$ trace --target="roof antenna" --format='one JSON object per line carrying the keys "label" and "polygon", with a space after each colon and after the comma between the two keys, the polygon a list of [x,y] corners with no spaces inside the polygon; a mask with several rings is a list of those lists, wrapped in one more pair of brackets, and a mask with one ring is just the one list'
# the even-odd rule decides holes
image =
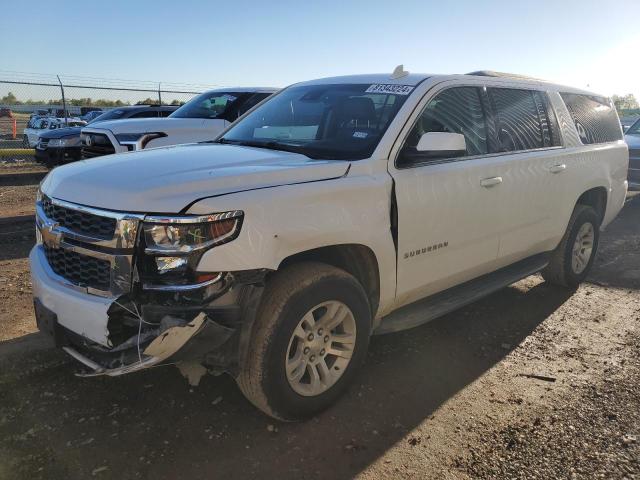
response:
{"label": "roof antenna", "polygon": [[401,64],[396,67],[395,68],[390,78],[394,80],[399,79],[408,75],[409,75],[409,72],[404,70],[403,65]]}

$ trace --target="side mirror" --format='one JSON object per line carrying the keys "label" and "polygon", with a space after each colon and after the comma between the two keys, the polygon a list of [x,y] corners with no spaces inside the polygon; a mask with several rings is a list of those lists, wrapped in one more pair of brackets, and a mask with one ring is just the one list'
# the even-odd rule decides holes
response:
{"label": "side mirror", "polygon": [[453,158],[466,155],[466,141],[464,135],[455,133],[443,132],[430,132],[422,134],[416,147],[404,146],[398,159],[398,167],[404,167],[439,159]]}
{"label": "side mirror", "polygon": [[442,157],[456,157],[466,154],[466,141],[464,135],[456,133],[442,132],[428,132],[421,136],[416,147],[417,152],[421,153],[433,158]]}

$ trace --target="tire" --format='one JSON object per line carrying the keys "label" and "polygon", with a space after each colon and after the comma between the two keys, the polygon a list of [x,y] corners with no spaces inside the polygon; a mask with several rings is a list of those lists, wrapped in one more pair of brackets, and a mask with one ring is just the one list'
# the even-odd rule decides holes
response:
{"label": "tire", "polygon": [[[368,299],[362,286],[355,278],[343,270],[321,263],[306,262],[287,267],[270,278],[263,293],[262,302],[258,310],[248,350],[236,381],[247,399],[266,414],[282,421],[300,421],[308,418],[332,405],[344,392],[365,360],[371,329],[371,313]],[[352,335],[350,345],[336,344],[341,347],[352,348],[350,359],[343,359],[341,355],[333,357],[329,351],[336,351],[333,339],[341,335]],[[305,372],[298,382],[287,377],[289,368],[284,365],[304,355],[299,372]],[[308,336],[303,340],[299,329],[305,320],[317,316],[315,326],[304,332],[315,332],[314,342],[307,342]],[[345,320],[334,328],[321,333],[320,328],[323,324],[330,327],[330,323],[322,323],[335,310],[339,312],[334,318],[344,316]],[[332,384],[321,392],[311,392],[313,385],[309,368],[319,374],[318,378],[325,378],[320,384]],[[342,333],[348,325],[355,326],[348,331],[355,331],[355,340],[352,333]],[[326,353],[321,342],[326,342],[331,334]],[[315,351],[318,364],[311,365]],[[320,361],[325,368],[321,370]]]}
{"label": "tire", "polygon": [[27,135],[23,135],[22,142],[22,147],[25,148],[30,148],[29,141]]}
{"label": "tire", "polygon": [[[566,232],[557,248],[552,254],[550,262],[541,273],[544,279],[548,282],[568,288],[575,288],[584,281],[590,270],[596,255],[599,239],[600,217],[592,207],[578,204],[575,208],[570,219]],[[591,249],[588,255],[588,260],[580,262],[576,265],[574,257],[574,250],[578,236],[582,236],[590,227],[592,231]],[[583,253],[587,249],[580,249]]]}

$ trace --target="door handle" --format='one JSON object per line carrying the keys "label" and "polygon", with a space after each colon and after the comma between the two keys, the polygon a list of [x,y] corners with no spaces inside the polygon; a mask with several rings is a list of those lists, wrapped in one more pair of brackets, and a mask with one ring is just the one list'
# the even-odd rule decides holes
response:
{"label": "door handle", "polygon": [[559,173],[563,171],[567,168],[566,164],[556,164],[558,165],[554,165],[549,168],[550,173]]}
{"label": "door handle", "polygon": [[486,178],[481,180],[480,183],[481,186],[486,188],[490,188],[496,185],[501,184],[503,180],[501,176],[495,176],[497,177]]}

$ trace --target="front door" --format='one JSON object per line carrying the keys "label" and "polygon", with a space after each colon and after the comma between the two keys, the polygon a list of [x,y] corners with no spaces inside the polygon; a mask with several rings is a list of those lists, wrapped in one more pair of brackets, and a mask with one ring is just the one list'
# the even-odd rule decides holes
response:
{"label": "front door", "polygon": [[[506,162],[501,156],[487,156],[489,137],[482,87],[470,86],[444,86],[429,96],[420,115],[404,141],[397,159],[388,167],[395,182],[398,217],[397,307],[403,305],[492,271],[497,261],[499,245],[499,233],[497,212],[502,202],[506,201],[502,194],[502,177]],[[415,148],[421,135],[428,132],[448,132],[464,134],[467,153],[451,158],[445,154],[438,158],[431,154],[423,156]]]}

